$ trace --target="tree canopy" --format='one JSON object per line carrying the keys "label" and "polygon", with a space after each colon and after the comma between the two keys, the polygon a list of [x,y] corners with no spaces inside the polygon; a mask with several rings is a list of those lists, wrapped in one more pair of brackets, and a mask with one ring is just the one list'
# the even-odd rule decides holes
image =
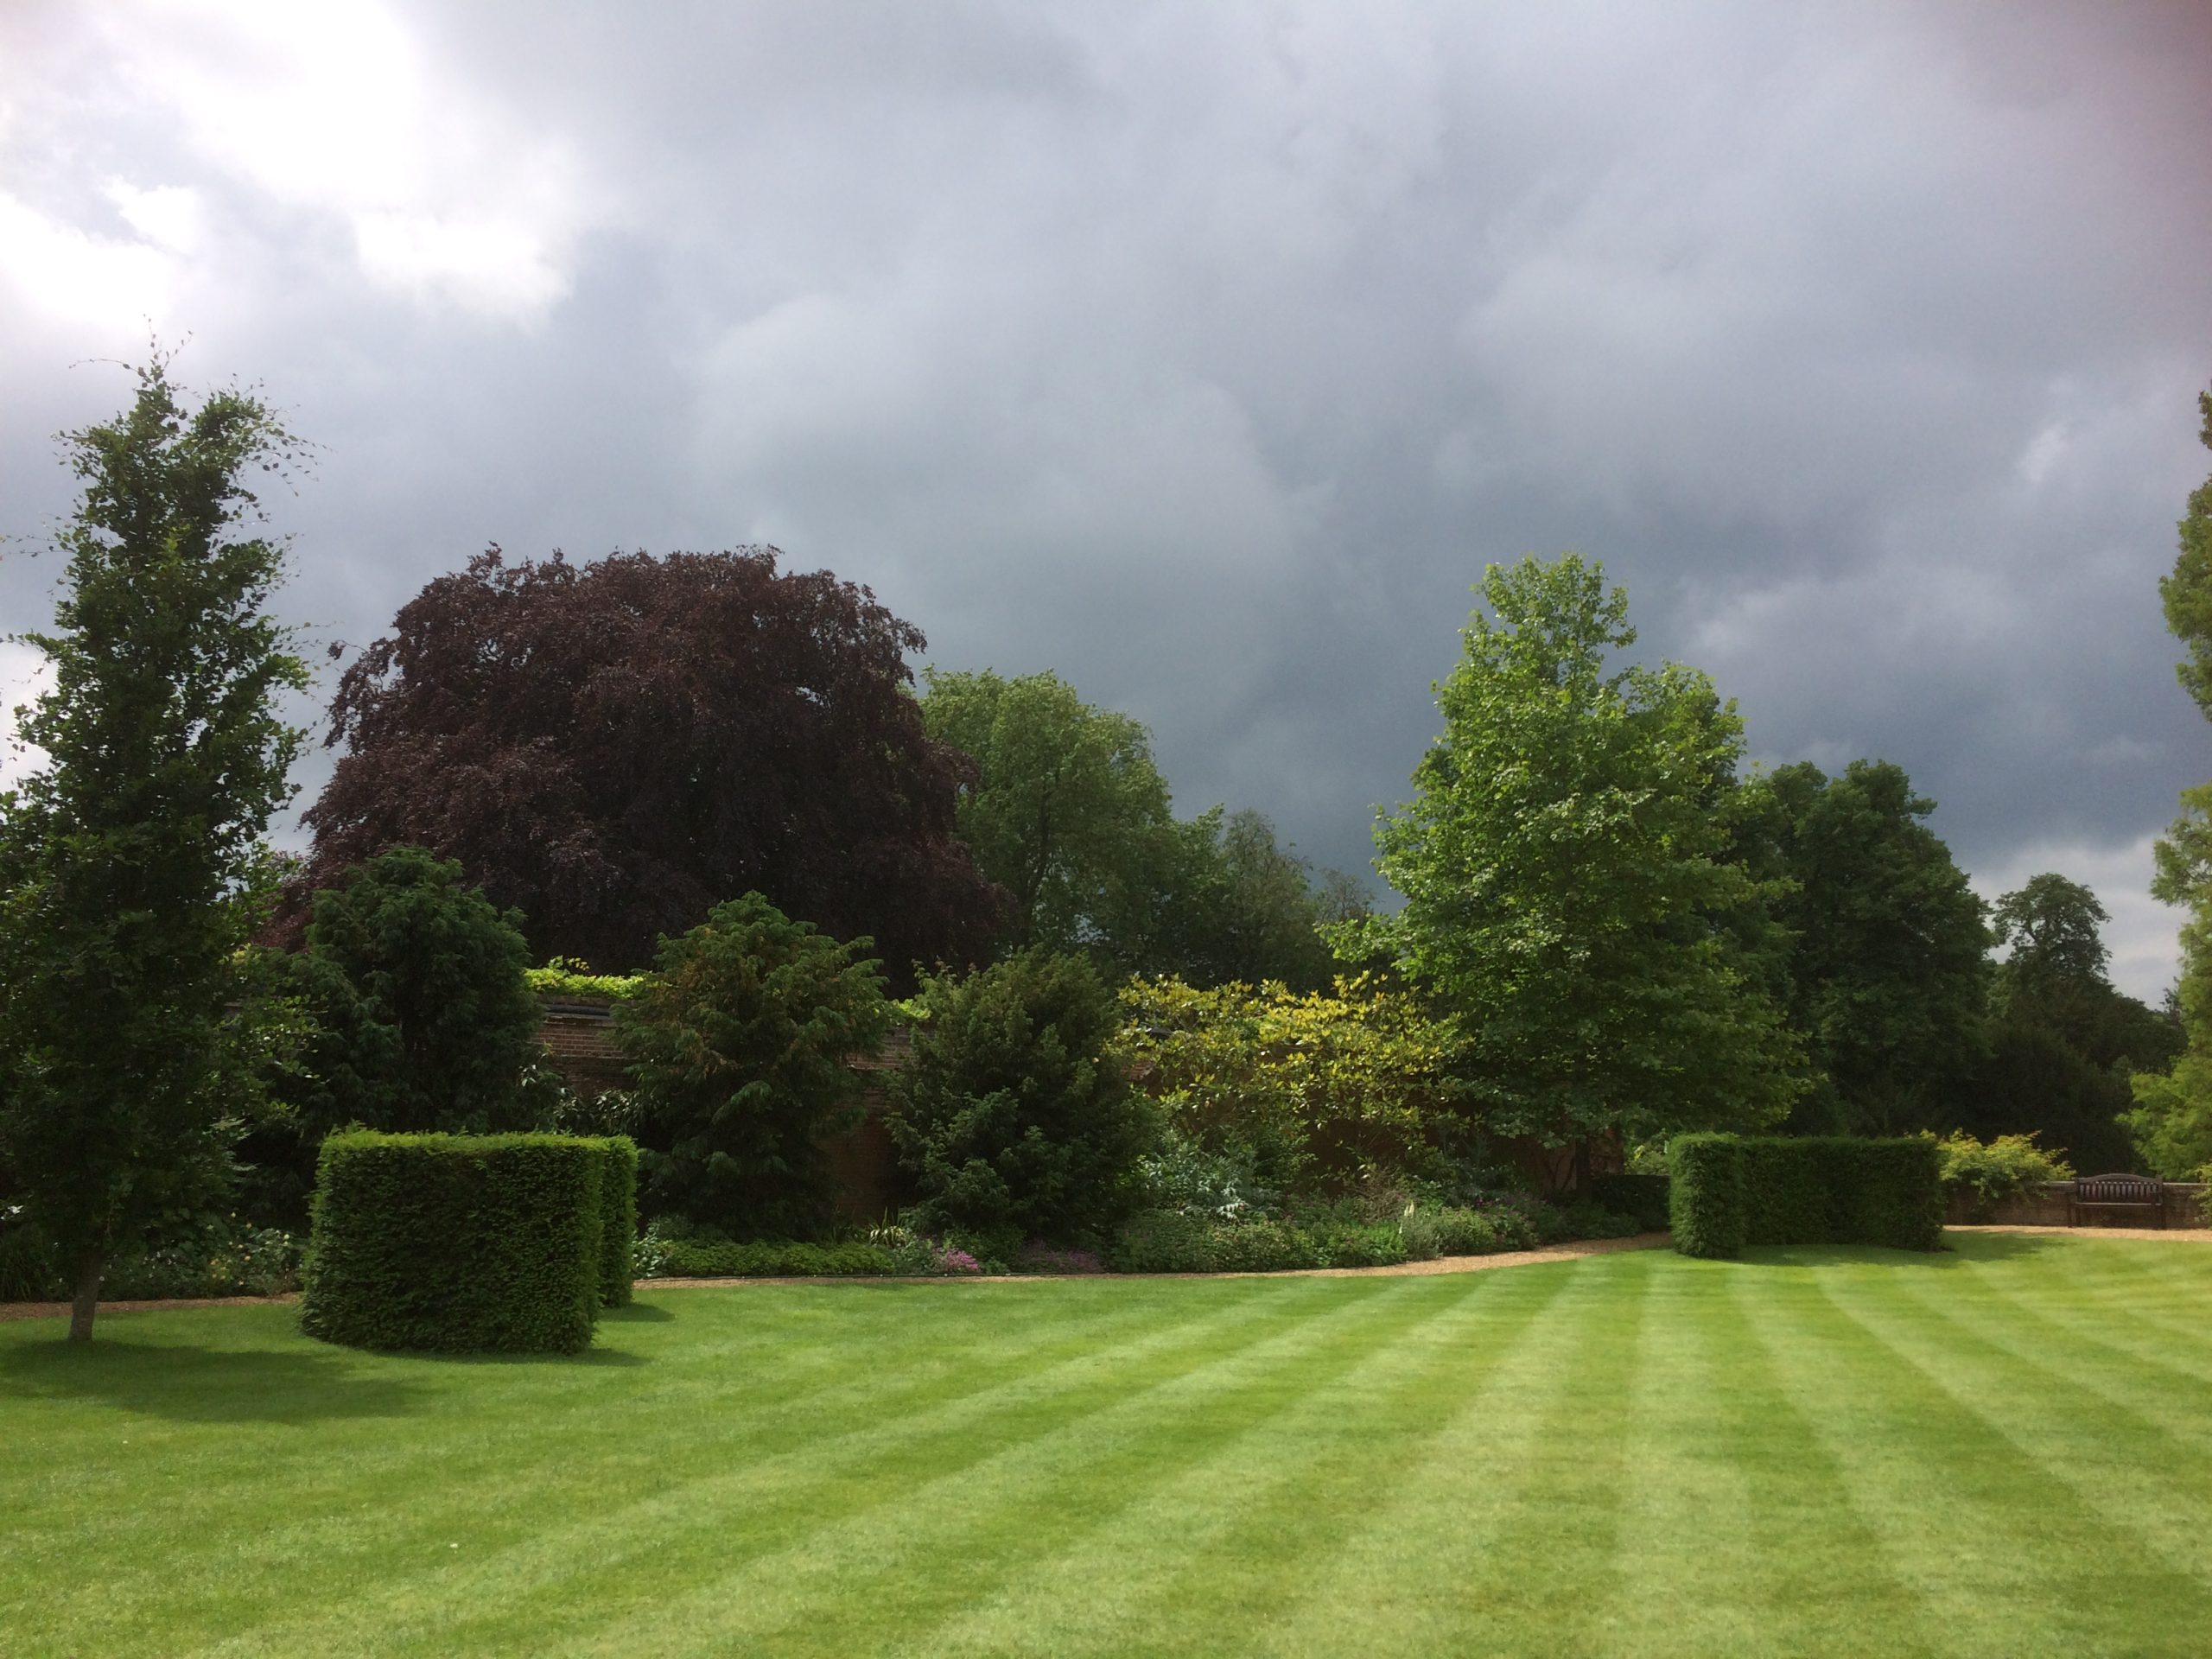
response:
{"label": "tree canopy", "polygon": [[67,559],[53,631],[26,635],[53,665],[53,686],[31,707],[22,731],[48,762],[0,799],[0,1153],[29,1211],[70,1262],[78,1290],[71,1338],[88,1339],[105,1265],[156,1223],[217,1191],[228,1174],[226,1125],[251,1093],[252,1008],[239,957],[270,887],[262,837],[271,813],[291,795],[287,772],[303,736],[279,712],[279,696],[308,683],[287,630],[265,610],[284,569],[283,546],[246,530],[258,513],[251,474],[281,471],[297,445],[257,397],[222,391],[188,409],[160,357],[139,372],[133,404],[117,418],[65,435],[66,453],[83,494],[57,539]]}
{"label": "tree canopy", "polygon": [[1006,946],[1084,952],[1115,974],[1174,974],[1205,985],[1275,978],[1310,990],[1327,984],[1335,963],[1314,929],[1352,906],[1344,879],[1332,874],[1317,891],[1310,863],[1281,843],[1263,814],[1216,806],[1187,821],[1176,820],[1144,726],[1127,715],[1084,702],[1070,685],[1051,672],[1007,678],[987,671],[957,672],[926,669],[923,714],[931,735],[975,758],[977,775],[963,791],[957,823],[982,871],[1013,895]]}
{"label": "tree canopy", "polygon": [[1743,745],[1740,721],[1701,673],[1676,664],[1614,666],[1609,659],[1634,643],[1623,590],[1606,587],[1601,566],[1572,556],[1490,568],[1481,590],[1495,617],[1477,611],[1464,632],[1461,660],[1436,690],[1445,728],[1414,770],[1415,797],[1377,824],[1378,868],[1406,898],[1399,915],[1358,923],[1339,935],[1346,950],[1386,949],[1458,1019],[1466,1038],[1474,1094],[1492,1129],[1563,1145],[1601,1131],[1764,1122],[1781,1116],[1796,1089],[1792,1042],[1723,917],[1760,899],[1753,876],[1731,859],[1727,805]]}
{"label": "tree canopy", "polygon": [[[2186,1175],[2212,1164],[2212,782],[2183,791],[2180,813],[2157,848],[2153,895],[2187,912],[2180,933],[2183,962],[2177,997],[2187,1046],[2168,1071],[2139,1071],[2133,1081],[2137,1104],[2127,1122],[2152,1169],[2167,1176]],[[2178,531],[2180,545],[2173,571],[2160,584],[2167,626],[2189,652],[2176,671],[2183,687],[2212,719],[2212,476],[2191,493]],[[2201,440],[2212,449],[2212,391],[2200,395]]]}
{"label": "tree canopy", "polygon": [[1984,905],[1926,821],[1936,804],[1914,791],[1904,769],[1888,761],[1855,760],[1833,779],[1809,762],[1783,767],[1751,785],[1743,837],[1768,840],[1766,852],[1787,880],[1773,904],[1774,915],[1793,938],[1787,972],[1789,1015],[1820,1077],[1831,1121],[1806,1125],[1885,1134],[1924,1127],[1941,1116],[1942,1101],[1986,1052],[1984,1030],[1990,971]]}
{"label": "tree canopy", "polygon": [[721,901],[751,890],[838,938],[873,937],[900,980],[915,963],[976,959],[997,930],[1000,898],[956,836],[956,791],[973,776],[963,755],[924,729],[906,659],[925,639],[861,588],[824,572],[784,573],[774,549],[509,563],[496,548],[426,587],[345,671],[332,707],[330,741],[348,746],[307,820],[315,836],[305,880],[317,887],[388,845],[410,842],[458,861],[496,905],[521,911],[531,950],[620,970],[645,966],[660,935],[684,933]]}

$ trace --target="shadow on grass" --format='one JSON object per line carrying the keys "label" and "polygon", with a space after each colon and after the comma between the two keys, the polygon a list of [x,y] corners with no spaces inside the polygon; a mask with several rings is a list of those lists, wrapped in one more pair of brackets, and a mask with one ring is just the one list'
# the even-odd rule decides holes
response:
{"label": "shadow on grass", "polygon": [[99,1338],[88,1346],[57,1342],[10,1344],[0,1351],[0,1397],[92,1401],[153,1416],[184,1422],[302,1424],[346,1419],[404,1416],[425,1403],[423,1392],[400,1377],[356,1375],[346,1357],[336,1352],[232,1351]]}

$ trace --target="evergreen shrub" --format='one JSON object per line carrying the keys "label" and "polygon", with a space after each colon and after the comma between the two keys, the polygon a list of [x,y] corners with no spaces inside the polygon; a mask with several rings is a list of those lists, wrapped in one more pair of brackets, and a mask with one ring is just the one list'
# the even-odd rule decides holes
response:
{"label": "evergreen shrub", "polygon": [[872,1244],[853,1242],[822,1244],[788,1241],[757,1241],[743,1243],[690,1239],[657,1240],[649,1274],[654,1277],[813,1277],[881,1276],[899,1273],[899,1266],[889,1252]]}
{"label": "evergreen shrub", "polygon": [[604,1306],[627,1306],[632,1300],[638,1229],[637,1192],[639,1154],[634,1141],[618,1135],[597,1138],[604,1154],[601,1160],[601,1236],[600,1294]]}
{"label": "evergreen shrub", "polygon": [[327,1138],[321,1154],[302,1308],[302,1328],[321,1339],[363,1348],[445,1352],[578,1352],[589,1346],[601,1294],[603,1199],[615,1153],[606,1141],[534,1134],[474,1136],[346,1131]]}
{"label": "evergreen shrub", "polygon": [[1745,1245],[1859,1243],[1920,1250],[1939,1249],[1945,1204],[1937,1143],[1928,1136],[1878,1139],[1847,1137],[1738,1137],[1722,1134],[1679,1136],[1672,1146],[1670,1208],[1675,1249],[1686,1255],[1731,1256]]}

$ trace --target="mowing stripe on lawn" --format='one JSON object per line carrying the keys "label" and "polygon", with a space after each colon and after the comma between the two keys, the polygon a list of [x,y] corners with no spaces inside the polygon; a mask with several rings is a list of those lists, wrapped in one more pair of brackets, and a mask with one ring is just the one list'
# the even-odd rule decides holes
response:
{"label": "mowing stripe on lawn", "polygon": [[[1052,1433],[1063,1413],[1096,1398],[1122,1398],[1147,1366],[1174,1376],[1213,1363],[1227,1351],[1309,1330],[1313,1281],[1250,1281],[1128,1341],[1039,1363],[1034,1352],[1011,1354],[996,1381],[901,1414],[871,1414],[848,1430],[756,1455],[748,1435],[731,1451],[745,1461],[683,1476],[645,1498],[626,1504],[590,1503],[577,1518],[548,1529],[541,1516],[511,1541],[478,1537],[465,1557],[392,1584],[378,1599],[381,1652],[446,1650],[459,1630],[552,1616],[556,1631],[568,1626],[561,1610],[582,1591],[605,1621],[636,1618],[738,1563],[795,1547],[821,1529],[899,1502],[901,1480],[951,1473]],[[329,1646],[363,1609],[312,1624],[283,1621],[209,1650],[216,1653],[346,1649]],[[981,1287],[947,1286],[938,1294],[971,1296]],[[760,1297],[769,1291],[727,1292],[730,1296]]]}
{"label": "mowing stripe on lawn", "polygon": [[[1056,1655],[1122,1653],[1204,1624],[1226,1583],[1221,1560],[1257,1533],[1279,1540],[1284,1512],[1313,1506],[1313,1488],[1349,1485],[1361,1497],[1388,1484],[1425,1451],[1420,1436],[1459,1408],[1550,1305],[1565,1280],[1550,1274],[1533,1295],[1510,1296],[1470,1276],[1424,1281],[1425,1321],[1283,1412],[1218,1444],[1205,1457],[1183,1463],[1166,1483],[1097,1518],[1082,1535],[981,1605],[931,1630],[910,1632],[893,1651],[927,1656],[1033,1652],[1045,1631]],[[1341,1525],[1357,1523],[1361,1504],[1338,1506]]]}
{"label": "mowing stripe on lawn", "polygon": [[[1565,1501],[1546,1519],[1537,1516],[1553,1478],[1567,1478],[1565,1465],[1586,1448],[1553,1440],[1584,1402],[1618,1390],[1635,1332],[1598,1314],[1616,1310],[1643,1264],[1626,1254],[1527,1272],[1560,1276],[1557,1298],[1447,1418],[1395,1465],[1394,1484],[1316,1492],[1288,1557],[1253,1579],[1239,1611],[1252,1622],[1246,1633],[1222,1626],[1211,1632],[1222,1646],[1293,1656],[1342,1653],[1351,1628],[1367,1650],[1407,1653],[1500,1650],[1517,1642],[1535,1530],[1571,1529]],[[1510,1554],[1522,1584],[1503,1583],[1500,1569]],[[1642,1300],[1639,1291],[1623,1312],[1631,1327]],[[1556,1632],[1557,1606],[1542,1610],[1547,1632]],[[1607,1518],[1602,1503],[1592,1524],[1602,1532]]]}
{"label": "mowing stripe on lawn", "polygon": [[1869,1627],[1885,1630],[1884,1652],[1898,1659],[1939,1650],[1939,1633],[1923,1624],[1923,1606],[1891,1571],[1880,1532],[1854,1506],[1840,1466],[1825,1450],[1731,1285],[1732,1267],[1704,1263],[1661,1275],[1644,1325],[1643,1354],[1631,1388],[1626,1425],[1646,1452],[1631,1471],[1624,1532],[1629,1540],[1614,1617],[1618,1650],[1651,1656],[1834,1654],[1850,1651]]}
{"label": "mowing stripe on lawn", "polygon": [[[1173,1478],[1178,1458],[1238,1429],[1254,1412],[1287,1409],[1301,1392],[1355,1366],[1370,1344],[1389,1343],[1427,1315],[1414,1281],[1360,1283],[1296,1327],[1125,1390],[1111,1400],[1070,1402],[1076,1413],[988,1457],[935,1475],[919,1469],[868,1510],[813,1529],[773,1555],[756,1556],[655,1607],[650,1625],[602,1633],[624,1653],[747,1650],[836,1655],[853,1652],[869,1630],[933,1623],[1050,1546],[1067,1522],[1069,1487],[1085,1494],[1125,1484],[1134,1495]],[[542,1652],[612,1651],[599,1633],[539,1648]]]}
{"label": "mowing stripe on lawn", "polygon": [[[1961,1299],[1952,1314],[1982,1337],[2004,1347],[2023,1363],[2056,1367],[2056,1373],[2126,1408],[2144,1404],[2173,1432],[2202,1448],[2212,1431],[2202,1408],[2212,1395],[2212,1371],[2174,1357],[2170,1344],[2149,1344],[2116,1319],[2098,1322],[2055,1309],[2011,1289],[1975,1266],[1968,1268],[1980,1296]],[[2169,1419],[2159,1412],[2178,1402],[2194,1404]],[[1923,1294],[1915,1299],[1929,1307]]]}
{"label": "mowing stripe on lawn", "polygon": [[[512,1410],[480,1421],[469,1445],[418,1449],[411,1437],[378,1440],[365,1452],[366,1471],[351,1470],[349,1509],[264,1533],[255,1545],[281,1576],[283,1563],[310,1558],[330,1567],[352,1553],[410,1547],[417,1560],[438,1561],[429,1573],[404,1580],[389,1593],[412,1600],[427,1578],[458,1571],[461,1565],[438,1558],[448,1540],[467,1537],[472,1556],[539,1537],[543,1516],[531,1497],[543,1480],[547,1459],[574,1455],[574,1446],[553,1435],[534,1413]],[[949,1400],[936,1399],[941,1382],[934,1376],[912,1395],[882,1388],[861,1427],[825,1439],[804,1402],[779,1403],[771,1415],[785,1427],[786,1449],[814,1458],[839,1442],[866,1435],[875,1441],[919,1431],[946,1413],[953,1433],[1010,1389],[1030,1391],[1056,1375],[1079,1378],[1124,1357],[1182,1342],[1193,1345],[1215,1341],[1217,1313],[1197,1307],[1164,1325],[1154,1307],[1109,1320],[1110,1329],[1132,1332],[1129,1341],[1099,1348],[1093,1331],[1020,1346]],[[653,1534],[621,1532],[631,1513],[644,1525],[672,1519],[683,1504],[682,1478],[649,1471],[652,1496],[625,1506],[596,1481],[585,1486],[582,1510],[594,1530],[610,1531],[630,1552],[649,1548]],[[353,1363],[410,1370],[450,1383],[474,1370],[467,1362],[346,1356]],[[200,1600],[220,1585],[175,1585],[165,1580],[143,1586],[171,1620],[182,1622],[180,1592]],[[1300,1300],[1295,1284],[1259,1281],[1238,1300],[1262,1308]],[[503,1384],[560,1376],[570,1363],[553,1360],[531,1367],[498,1368]],[[86,1589],[95,1615],[102,1597],[132,1588],[110,1579]],[[280,1576],[264,1598],[283,1620],[291,1611]],[[747,1454],[760,1463],[749,1412],[742,1419]],[[702,1411],[716,1402],[711,1392],[685,1391]],[[713,1419],[702,1415],[694,1435],[703,1441],[714,1433]],[[169,1622],[160,1629],[174,1643],[181,1632]],[[857,1409],[868,1402],[864,1390],[849,1402]]]}
{"label": "mowing stripe on lawn", "polygon": [[[2052,1650],[2098,1653],[2133,1628],[2134,1610],[2150,1598],[2180,1609],[2193,1625],[2212,1617],[2212,1598],[2192,1576],[2143,1563],[2140,1536],[2101,1524],[2069,1502],[2052,1502],[2058,1471],[2025,1453],[1975,1403],[1961,1397],[1949,1375],[1962,1361],[1954,1353],[1923,1366],[1897,1338],[1898,1311],[1887,1304],[1864,1316],[1853,1310],[1858,1280],[1869,1274],[1925,1272],[1925,1267],[1904,1264],[1810,1274],[1818,1304],[1793,1309],[1814,1330],[1844,1326],[1855,1336],[1848,1363],[1853,1374],[1886,1378],[1885,1391],[1903,1408],[1868,1426],[1858,1466],[1877,1471],[1891,1490],[1890,1525],[1920,1546],[1921,1588],[1933,1599],[1958,1606],[1967,1651],[2017,1653],[2018,1632],[1993,1628],[1986,1615],[1993,1599],[2035,1613],[2036,1622]],[[2012,1367],[2000,1385],[2018,1390],[2030,1381]]]}
{"label": "mowing stripe on lawn", "polygon": [[[2116,1533],[2134,1537],[2164,1560],[2172,1573],[2212,1585],[2212,1567],[2202,1551],[2202,1500],[2212,1493],[2202,1434],[2195,1428],[2178,1432],[2166,1419],[2174,1413],[2200,1423],[2212,1395],[2200,1387],[2150,1408],[2075,1381],[2047,1357],[1987,1335],[1972,1322],[1927,1304],[1908,1286],[1914,1305],[1884,1320],[1888,1345],[2069,1491],[2075,1502]],[[2024,1367],[2045,1378],[2032,1410],[2021,1411],[2017,1373]],[[2179,1505],[2144,1499],[2169,1494],[2191,1499]]]}

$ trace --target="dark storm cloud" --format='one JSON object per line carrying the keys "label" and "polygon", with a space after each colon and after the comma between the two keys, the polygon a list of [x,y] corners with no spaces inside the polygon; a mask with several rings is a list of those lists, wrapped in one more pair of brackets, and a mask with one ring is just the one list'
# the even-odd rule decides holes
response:
{"label": "dark storm cloud", "polygon": [[[2195,445],[2193,396],[2212,371],[2212,189],[2199,106],[2212,61],[2199,8],[1917,10],[1753,4],[1697,8],[1046,7],[34,9],[0,21],[0,327],[7,529],[66,503],[44,435],[119,402],[116,376],[66,364],[191,330],[187,373],[259,375],[327,452],[287,521],[300,531],[299,614],[365,639],[419,583],[493,539],[519,553],[779,542],[795,560],[872,582],[952,666],[1047,667],[1149,722],[1182,806],[1257,804],[1322,861],[1363,868],[1370,807],[1401,796],[1484,562],[1577,546],[1629,584],[1645,650],[1705,665],[1741,703],[1763,759],[1893,757],[1942,804],[1938,824],[1989,891],[2050,866],[2092,880],[2114,905],[2127,982],[2154,992],[2171,966],[2171,919],[2140,898],[2148,846],[2180,785],[2212,773],[2212,743],[2172,683],[2155,598],[2183,495],[2212,463]],[[10,620],[36,607],[48,577],[13,560],[0,568]]]}

